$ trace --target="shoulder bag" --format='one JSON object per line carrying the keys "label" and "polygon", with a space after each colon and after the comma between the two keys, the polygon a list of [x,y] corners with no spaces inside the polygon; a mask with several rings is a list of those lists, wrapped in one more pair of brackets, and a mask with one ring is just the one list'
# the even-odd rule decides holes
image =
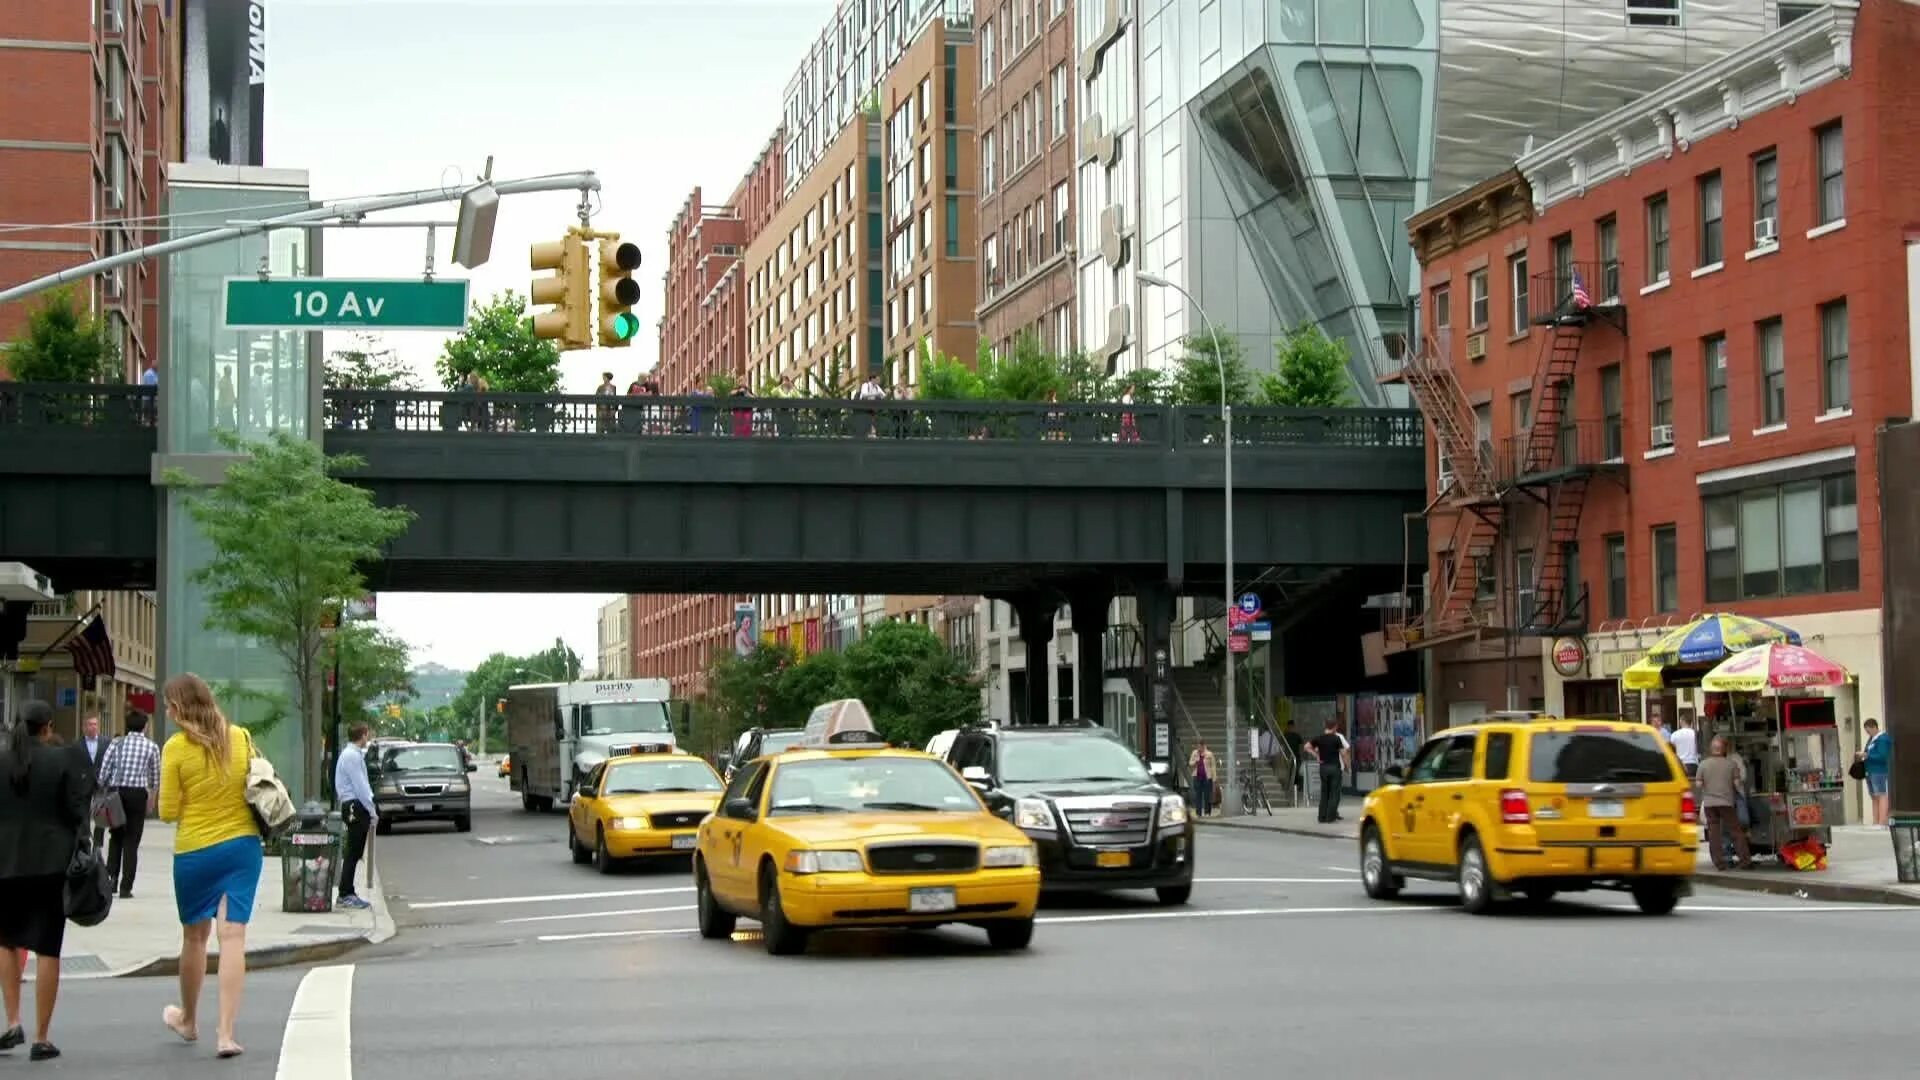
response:
{"label": "shoulder bag", "polygon": [[[125,806],[117,789],[98,784],[91,798],[90,812],[93,823],[96,827],[110,830],[122,828],[126,822]],[[100,773],[102,777],[113,775],[111,769],[121,748],[122,735],[112,742],[103,758]]]}
{"label": "shoulder bag", "polygon": [[271,762],[259,753],[248,731],[249,767],[245,791],[245,797],[262,838],[273,837],[291,824],[295,816],[296,810],[287,788],[279,778]]}
{"label": "shoulder bag", "polygon": [[67,869],[64,892],[64,913],[68,920],[81,927],[93,927],[104,921],[110,912],[114,896],[113,885],[106,864],[92,844],[87,829],[83,826],[78,832],[75,849]]}

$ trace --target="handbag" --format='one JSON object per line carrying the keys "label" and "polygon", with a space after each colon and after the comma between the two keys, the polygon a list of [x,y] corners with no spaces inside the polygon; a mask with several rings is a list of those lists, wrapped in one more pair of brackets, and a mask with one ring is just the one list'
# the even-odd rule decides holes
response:
{"label": "handbag", "polygon": [[285,785],[279,778],[271,762],[259,753],[248,731],[249,767],[245,790],[245,797],[263,839],[273,837],[292,823],[296,813],[295,806]]}
{"label": "handbag", "polygon": [[1851,778],[1857,781],[1865,780],[1867,773],[1867,768],[1864,758],[1853,761],[1849,768],[1848,774]]}
{"label": "handbag", "polygon": [[117,789],[107,789],[96,793],[92,796],[90,809],[92,822],[97,827],[109,830],[121,829],[126,823],[125,805]]}
{"label": "handbag", "polygon": [[71,922],[82,927],[96,927],[109,916],[114,896],[113,885],[105,863],[94,848],[86,832],[83,828],[77,837],[75,850],[66,873],[64,893],[64,913]]}

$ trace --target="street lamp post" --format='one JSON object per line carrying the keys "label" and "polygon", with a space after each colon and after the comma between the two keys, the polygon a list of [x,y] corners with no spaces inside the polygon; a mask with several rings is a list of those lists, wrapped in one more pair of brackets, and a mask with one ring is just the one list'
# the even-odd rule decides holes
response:
{"label": "street lamp post", "polygon": [[1212,344],[1221,382],[1220,410],[1224,461],[1223,495],[1224,511],[1224,616],[1227,621],[1225,662],[1226,780],[1221,801],[1223,815],[1236,816],[1240,807],[1237,757],[1239,730],[1236,705],[1237,688],[1232,642],[1232,613],[1235,600],[1233,492],[1233,442],[1232,413],[1221,338],[1214,323],[1200,302],[1185,288],[1162,276],[1139,270],[1134,277],[1142,285],[1173,290],[1182,296],[1199,313]]}

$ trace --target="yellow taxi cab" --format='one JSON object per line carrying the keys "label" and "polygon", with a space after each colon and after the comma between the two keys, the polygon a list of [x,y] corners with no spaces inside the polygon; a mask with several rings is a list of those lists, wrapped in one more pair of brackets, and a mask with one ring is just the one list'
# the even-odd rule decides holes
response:
{"label": "yellow taxi cab", "polygon": [[699,932],[708,939],[728,938],[740,916],[760,921],[767,951],[776,955],[802,952],[812,931],[829,928],[922,927],[959,921],[985,929],[994,948],[1021,949],[1030,945],[1041,881],[1035,844],[1017,828],[993,815],[972,788],[945,762],[919,751],[887,746],[861,702],[845,699],[816,708],[798,745],[741,765],[728,785],[719,811],[701,826],[694,866]]}
{"label": "yellow taxi cab", "polygon": [[511,773],[511,760],[510,755],[502,755],[497,767],[497,775],[502,778],[510,777]]}
{"label": "yellow taxi cab", "polygon": [[717,808],[723,787],[719,776],[705,760],[686,753],[664,750],[612,757],[592,769],[569,808],[568,846],[575,864],[593,863],[602,874],[611,873],[621,861],[668,856],[687,856],[695,849],[699,824]]}
{"label": "yellow taxi cab", "polygon": [[1560,893],[1601,888],[1628,891],[1642,912],[1667,915],[1690,890],[1700,841],[1695,793],[1670,747],[1648,725],[1607,720],[1569,720],[1522,713],[1499,713],[1482,722],[1446,729],[1427,742],[1405,768],[1388,767],[1383,786],[1366,796],[1360,830],[1361,874],[1367,896],[1392,899],[1410,878],[1457,882],[1465,911],[1481,915],[1516,894],[1539,906]]}

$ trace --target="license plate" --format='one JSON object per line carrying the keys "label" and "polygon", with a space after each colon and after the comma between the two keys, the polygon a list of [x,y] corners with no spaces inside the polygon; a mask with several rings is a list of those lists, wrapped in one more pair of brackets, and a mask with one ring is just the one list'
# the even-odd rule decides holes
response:
{"label": "license plate", "polygon": [[433,811],[433,804],[429,803],[413,803],[410,808],[414,813],[427,813]]}
{"label": "license plate", "polygon": [[909,901],[909,911],[916,914],[952,912],[956,906],[955,891],[951,888],[919,888],[910,890]]}
{"label": "license plate", "polygon": [[1127,851],[1098,851],[1096,855],[1096,866],[1103,868],[1122,868],[1131,866],[1131,853]]}
{"label": "license plate", "polygon": [[697,835],[693,834],[684,834],[671,837],[671,846],[673,850],[691,850],[695,848],[697,843]]}
{"label": "license plate", "polygon": [[1625,809],[1624,804],[1621,800],[1613,799],[1591,799],[1588,805],[1588,811],[1589,817],[1597,819],[1616,819],[1625,817]]}

